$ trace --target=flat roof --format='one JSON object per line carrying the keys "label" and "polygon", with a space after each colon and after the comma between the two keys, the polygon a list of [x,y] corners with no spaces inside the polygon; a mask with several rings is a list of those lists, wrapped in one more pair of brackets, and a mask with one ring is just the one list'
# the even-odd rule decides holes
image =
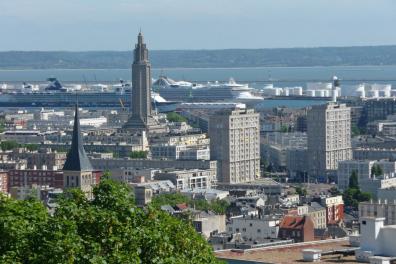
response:
{"label": "flat roof", "polygon": [[[346,249],[352,249],[347,238],[340,239],[333,239],[291,244],[246,250],[244,252],[240,251],[224,250],[215,252],[216,257],[227,260],[240,261],[251,261],[259,263],[274,263],[279,264],[300,263],[304,262],[302,251],[308,249],[313,250],[321,250],[325,252],[333,250]],[[334,254],[332,255],[322,255],[320,263],[358,263],[355,258],[355,256],[346,256],[344,257],[340,254]]]}

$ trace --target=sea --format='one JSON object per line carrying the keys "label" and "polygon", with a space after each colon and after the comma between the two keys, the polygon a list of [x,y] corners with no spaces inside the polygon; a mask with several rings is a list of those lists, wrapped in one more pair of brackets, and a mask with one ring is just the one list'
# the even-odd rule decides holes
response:
{"label": "sea", "polygon": [[[165,68],[161,69],[155,68],[152,71],[152,78],[157,78],[161,75],[164,75],[175,80],[183,80],[193,82],[202,83],[219,81],[224,82],[232,78],[239,83],[247,83],[254,88],[261,88],[268,84],[272,84],[277,87],[289,87],[300,86],[305,87],[308,82],[331,82],[333,76],[337,76],[341,81],[343,89],[362,83],[382,83],[391,84],[396,88],[396,66],[324,66],[322,67],[268,67],[246,68]],[[127,81],[131,80],[131,69],[37,69],[35,70],[0,70],[0,85],[3,83],[12,83],[16,84],[24,82],[33,83],[44,83],[48,77],[56,77],[60,82],[67,83],[114,83],[123,80]],[[260,105],[264,107],[273,107],[285,105],[292,107],[298,108],[313,104],[324,103],[320,101],[306,100],[267,100]]]}

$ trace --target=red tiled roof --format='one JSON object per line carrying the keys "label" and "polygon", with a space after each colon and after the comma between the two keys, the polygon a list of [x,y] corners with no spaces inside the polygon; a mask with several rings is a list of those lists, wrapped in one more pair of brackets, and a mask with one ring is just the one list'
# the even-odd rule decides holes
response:
{"label": "red tiled roof", "polygon": [[185,203],[181,203],[183,204],[176,204],[176,207],[180,210],[184,210],[188,208],[188,205]]}
{"label": "red tiled roof", "polygon": [[304,216],[286,215],[282,220],[282,221],[280,224],[280,228],[289,229],[302,229],[304,226],[306,217]]}

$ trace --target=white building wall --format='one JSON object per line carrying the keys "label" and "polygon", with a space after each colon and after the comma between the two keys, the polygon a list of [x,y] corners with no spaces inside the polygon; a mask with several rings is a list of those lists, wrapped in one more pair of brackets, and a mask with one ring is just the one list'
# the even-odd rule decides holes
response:
{"label": "white building wall", "polygon": [[232,217],[227,225],[227,233],[231,234],[240,233],[244,239],[255,241],[253,240],[262,240],[268,238],[277,238],[279,229],[279,219],[261,219],[257,217],[249,216],[238,216],[236,217]]}

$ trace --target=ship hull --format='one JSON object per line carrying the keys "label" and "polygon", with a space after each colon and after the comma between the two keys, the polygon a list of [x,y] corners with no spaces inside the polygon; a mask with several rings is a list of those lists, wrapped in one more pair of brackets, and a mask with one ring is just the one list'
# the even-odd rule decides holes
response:
{"label": "ship hull", "polygon": [[[124,107],[129,107],[131,100],[131,93],[126,93],[122,94],[116,93],[84,93],[82,92],[77,95],[75,93],[59,92],[52,93],[16,93],[14,94],[10,93],[0,94],[0,107],[67,107],[74,106],[77,101],[81,107],[121,107],[121,101]],[[155,108],[160,112],[165,112],[174,111],[178,103],[176,102],[153,102],[153,107]]]}

